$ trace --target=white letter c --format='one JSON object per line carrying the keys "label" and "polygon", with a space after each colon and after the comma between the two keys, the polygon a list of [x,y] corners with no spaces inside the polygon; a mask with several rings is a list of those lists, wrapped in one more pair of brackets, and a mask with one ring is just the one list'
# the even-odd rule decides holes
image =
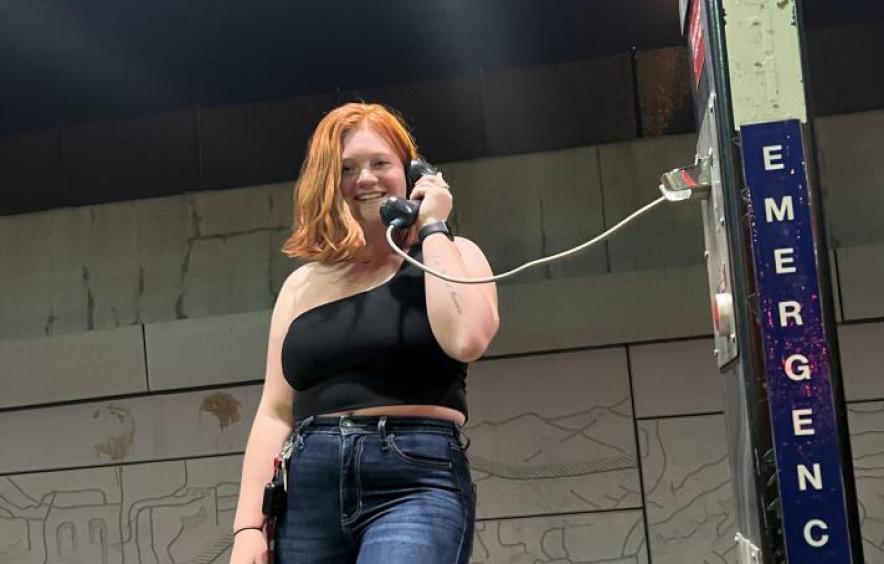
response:
{"label": "white letter c", "polygon": [[812,529],[816,527],[823,530],[828,530],[828,526],[824,521],[817,519],[812,519],[805,524],[803,531],[805,540],[811,547],[820,548],[827,544],[829,538],[829,534],[823,534],[816,540],[812,535]]}

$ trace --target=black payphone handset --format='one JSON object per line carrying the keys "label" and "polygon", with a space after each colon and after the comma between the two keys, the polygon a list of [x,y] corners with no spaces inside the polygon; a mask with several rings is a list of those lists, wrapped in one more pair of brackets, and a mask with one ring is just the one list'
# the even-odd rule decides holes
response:
{"label": "black payphone handset", "polygon": [[[399,229],[404,229],[414,224],[417,219],[421,201],[391,197],[384,202],[380,209],[380,214],[385,225],[391,225]],[[437,168],[422,159],[413,159],[406,165],[406,198],[410,197],[412,190],[419,179],[423,176],[437,174]]]}

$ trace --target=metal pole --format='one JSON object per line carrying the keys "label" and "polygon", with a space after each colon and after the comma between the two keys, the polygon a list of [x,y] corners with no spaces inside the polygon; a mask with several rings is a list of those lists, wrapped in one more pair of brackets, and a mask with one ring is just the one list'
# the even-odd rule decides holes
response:
{"label": "metal pole", "polygon": [[717,360],[723,377],[730,460],[738,509],[737,524],[741,562],[845,564],[863,562],[834,320],[827,251],[813,159],[813,135],[807,120],[801,51],[800,7],[795,0],[680,0],[682,20],[690,51],[694,98],[699,134],[696,163],[681,172],[706,177],[702,208]]}

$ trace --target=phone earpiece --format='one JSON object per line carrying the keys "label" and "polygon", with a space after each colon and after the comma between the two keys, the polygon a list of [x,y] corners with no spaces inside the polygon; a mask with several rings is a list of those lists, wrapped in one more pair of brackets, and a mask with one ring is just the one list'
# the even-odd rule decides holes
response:
{"label": "phone earpiece", "polygon": [[437,174],[438,169],[426,161],[421,159],[411,159],[406,167],[406,198],[410,197],[411,192],[419,179],[423,176],[431,176]]}
{"label": "phone earpiece", "polygon": [[[391,197],[384,201],[380,208],[380,212],[383,223],[388,226],[392,225],[399,230],[407,228],[416,223],[421,202],[420,200],[406,200],[396,197]],[[410,196],[415,185],[422,176],[434,175],[439,171],[433,165],[421,159],[413,159],[405,166],[406,180],[406,197]]]}

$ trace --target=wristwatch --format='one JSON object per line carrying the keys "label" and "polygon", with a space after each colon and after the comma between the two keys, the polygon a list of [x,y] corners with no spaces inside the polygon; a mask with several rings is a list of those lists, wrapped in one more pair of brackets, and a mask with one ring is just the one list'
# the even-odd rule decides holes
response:
{"label": "wristwatch", "polygon": [[440,232],[445,234],[445,235],[450,241],[454,241],[454,237],[451,233],[445,221],[436,221],[438,222],[431,223],[421,228],[418,234],[420,243],[422,243],[429,236],[434,233]]}

